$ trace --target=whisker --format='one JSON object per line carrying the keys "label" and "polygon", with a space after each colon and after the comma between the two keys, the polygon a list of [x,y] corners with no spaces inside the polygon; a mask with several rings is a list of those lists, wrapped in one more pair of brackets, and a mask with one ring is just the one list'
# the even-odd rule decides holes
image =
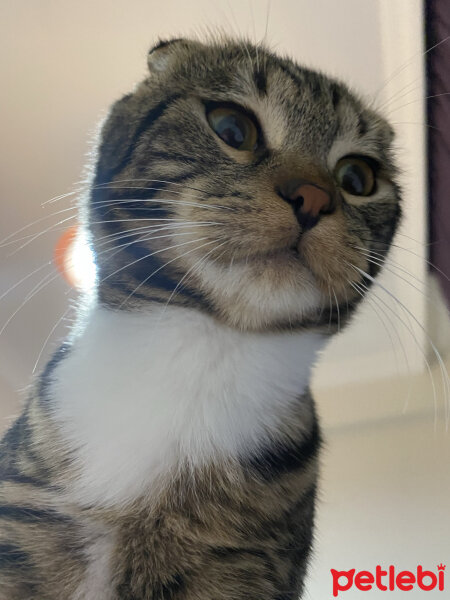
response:
{"label": "whisker", "polygon": [[[37,235],[34,233],[12,240],[11,240],[3,244],[0,244],[0,248],[2,248],[10,246],[18,243],[25,240],[30,240],[33,236]],[[42,232],[42,234],[46,233],[50,233],[50,234],[61,231],[66,231],[68,226],[64,227],[60,227],[55,225],[55,227],[48,230],[49,231]],[[6,255],[9,256],[11,255]]]}
{"label": "whisker", "polygon": [[[143,186],[123,186],[111,185],[107,187],[95,188],[92,189],[111,189],[112,191],[121,190],[159,191],[166,193],[175,194],[179,196],[182,196],[196,200],[203,200],[207,201],[214,197],[214,194],[209,194],[203,191],[202,195],[188,193],[186,190],[186,186],[183,186],[183,191],[173,190],[159,187]],[[220,205],[215,206],[227,210],[231,209],[231,207]],[[138,200],[148,201],[152,200],[152,198],[141,198]],[[103,202],[101,201],[89,201],[89,204],[95,204],[95,202]],[[157,201],[159,199],[155,197],[153,200]]]}
{"label": "whisker", "polygon": [[[394,247],[411,254],[419,258],[425,262],[438,272],[448,281],[450,281],[450,279],[446,273],[444,272],[433,263],[427,259],[422,255],[419,254],[408,248],[404,248],[404,247],[394,243],[389,244],[377,241],[377,244],[381,244],[387,247]],[[371,239],[359,238],[363,241],[373,242],[374,240]]]}
{"label": "whisker", "polygon": [[[70,196],[73,196],[79,194],[83,192],[84,191],[80,188],[81,189],[76,189],[70,192],[58,195],[49,199],[44,202],[41,203],[41,207],[43,207],[50,203],[53,203],[66,198]],[[77,182],[73,185],[79,185],[83,182]]]}
{"label": "whisker", "polygon": [[320,311],[317,316],[315,320],[315,323],[318,324],[321,320],[321,318],[325,309],[325,301],[323,297],[322,296],[321,302],[321,306]]}
{"label": "whisker", "polygon": [[390,124],[394,126],[397,125],[406,125],[404,124],[411,125],[416,125],[422,127],[426,127],[435,130],[439,132],[443,132],[444,130],[443,129],[430,124],[424,122],[414,121],[395,121],[390,120]]}
{"label": "whisker", "polygon": [[330,311],[329,318],[328,329],[331,330],[332,312],[332,303],[330,281],[330,277],[329,273],[327,273],[328,277],[327,284],[328,282],[329,301],[329,313]]}
{"label": "whisker", "polygon": [[253,26],[254,46],[256,54],[256,60],[257,70],[259,73],[260,65],[259,60],[258,45],[256,31],[256,27],[254,15],[253,11],[253,7],[252,0],[249,0],[249,4],[252,22]]}
{"label": "whisker", "polygon": [[[437,405],[437,395],[435,383],[431,368],[427,358],[426,354],[421,347],[420,343],[417,340],[413,330],[410,324],[408,324],[398,315],[396,311],[391,308],[385,301],[372,290],[370,292],[372,297],[377,299],[382,305],[394,315],[406,329],[410,334],[417,348],[422,355],[424,359],[427,371],[429,375],[432,388],[433,397],[434,413],[434,427],[436,431],[437,425],[437,414],[438,410]],[[369,289],[366,285],[362,285],[367,292]]]}
{"label": "whisker", "polygon": [[71,192],[54,197],[42,203],[42,206],[56,202],[59,200],[72,195],[81,194],[85,194],[91,190],[107,188],[109,187],[114,188],[115,184],[120,183],[125,183],[129,182],[133,183],[137,183],[141,181],[147,183],[161,183],[186,188],[184,189],[192,190],[204,193],[200,188],[196,188],[185,183],[172,182],[168,180],[141,178],[126,178],[124,179],[116,180],[112,182],[107,182],[93,185],[92,186],[88,180],[82,180],[75,183],[74,185],[78,185],[83,186]]}
{"label": "whisker", "polygon": [[[26,240],[30,240],[30,238],[35,238],[36,234],[33,233],[7,242],[3,244],[0,244],[0,248],[19,243],[21,241]],[[68,227],[59,227],[59,223],[44,231],[39,232],[39,235],[43,235],[46,233],[52,233],[60,231],[66,231]],[[112,237],[122,235],[122,231],[102,236],[96,239],[100,240],[104,239],[108,237]],[[209,225],[213,224],[213,222],[198,222],[192,221],[186,223],[202,225],[208,224]],[[126,231],[133,231],[144,228],[149,226],[143,226],[138,228],[125,230]],[[158,225],[153,227],[159,227]]]}
{"label": "whisker", "polygon": [[[116,237],[113,241],[113,246],[97,253],[97,249],[106,245],[109,241],[105,241],[102,243],[97,245],[95,256],[97,258],[107,252],[112,252],[117,249],[111,257],[115,256],[123,247],[127,247],[139,242],[166,237],[177,237],[180,235],[184,235],[196,233],[197,225],[195,223],[195,229],[191,229],[187,231],[183,231],[180,233],[170,233],[163,236],[154,236],[154,234],[164,231],[172,231],[173,228],[176,231],[192,226],[183,225],[183,227],[175,227],[168,225],[150,230],[145,228],[140,234],[133,234]],[[132,241],[118,246],[116,242],[131,236],[133,237]],[[145,237],[147,233],[151,233],[152,235]]]}
{"label": "whisker", "polygon": [[194,264],[185,274],[179,281],[176,287],[175,287],[166,303],[162,312],[162,316],[164,314],[170,302],[186,278],[191,277],[194,273],[196,268],[207,259],[208,256],[222,246],[227,243],[227,239],[225,241],[218,245],[213,248],[197,261]]}
{"label": "whisker", "polygon": [[335,290],[333,286],[331,286],[335,299],[337,313],[338,323],[338,332],[340,332],[340,310],[338,301],[337,296]]}
{"label": "whisker", "polygon": [[[450,396],[450,390],[449,377],[444,363],[442,358],[433,341],[423,326],[405,304],[398,299],[393,293],[367,273],[358,267],[347,263],[364,277],[382,289],[387,294],[410,316],[426,337],[431,347],[440,367],[443,384],[444,394],[446,402],[446,426],[448,430],[448,419],[449,409],[448,405]],[[418,345],[419,349],[421,350],[419,343]]]}
{"label": "whisker", "polygon": [[[26,301],[32,297],[35,293],[39,292],[41,287],[45,287],[47,281],[52,278],[55,274],[55,270],[52,270],[44,276],[25,296],[24,300]],[[59,273],[56,274],[59,275]]]}
{"label": "whisker", "polygon": [[[95,221],[91,222],[91,225],[94,224],[98,225],[112,223],[134,222],[147,221],[155,222],[180,223],[185,223],[185,221],[181,219],[177,218],[160,218],[156,217],[154,218],[148,217],[143,218],[117,219]],[[220,225],[221,223],[212,222],[212,223]]]}
{"label": "whisker", "polygon": [[52,265],[52,261],[48,261],[31,272],[26,275],[0,295],[0,301],[3,299],[10,293],[20,285],[26,281],[28,279],[45,268]]}
{"label": "whisker", "polygon": [[270,0],[267,0],[267,6],[266,15],[265,28],[264,35],[263,39],[264,43],[267,43],[268,29],[269,25],[270,13],[271,5]]}
{"label": "whisker", "polygon": [[[0,331],[0,336],[1,336],[10,323],[19,312],[27,303],[30,300],[38,293],[47,287],[51,283],[59,277],[59,273],[56,273],[53,277],[47,280],[48,276],[44,277],[41,281],[27,296],[14,312],[10,316],[1,328]],[[44,280],[46,282],[43,284]]]}
{"label": "whisker", "polygon": [[110,252],[114,252],[109,256],[109,260],[110,259],[119,253],[124,248],[129,247],[140,242],[148,241],[152,240],[177,237],[184,235],[191,235],[197,231],[191,230],[186,232],[165,234],[158,236],[150,235],[152,236],[146,236],[145,233],[141,236],[129,242],[122,244],[118,245],[114,244],[114,246],[110,248],[103,250],[100,252],[96,252],[95,257],[97,258]]}
{"label": "whisker", "polygon": [[[215,222],[202,221],[198,222],[194,221],[187,221],[183,223],[162,226],[158,225],[150,226],[145,226],[129,229],[98,237],[96,240],[101,241],[108,239],[120,239],[123,237],[132,236],[134,233],[127,233],[146,229],[151,230],[162,230],[165,228],[180,228],[186,226],[191,226],[202,227],[220,224]],[[31,234],[8,242],[0,246],[0,248],[15,244],[24,240],[29,240],[37,234]],[[55,227],[42,232],[38,235],[43,235],[46,233],[50,233],[50,234],[61,231],[66,231],[68,227]],[[100,247],[103,244],[99,244]],[[18,252],[21,249],[17,249]]]}
{"label": "whisker", "polygon": [[[422,86],[416,84],[418,83],[419,77],[417,77],[411,81],[401,88],[401,89],[394,92],[390,98],[388,98],[378,106],[378,110],[382,112],[382,111],[387,110],[392,103],[401,99],[413,92],[422,91]],[[417,87],[410,89],[407,89],[414,85]]]}
{"label": "whisker", "polygon": [[[57,223],[36,234],[33,234],[32,238],[26,243],[11,253],[11,256],[15,254],[19,251],[24,248],[30,243],[42,235],[50,231],[55,227],[59,226],[77,217],[77,214],[74,214],[64,219],[63,219]],[[4,238],[0,244],[0,248],[6,242],[11,239],[11,237],[23,231],[29,227],[34,225],[46,219],[48,217],[43,217],[30,224],[25,226],[14,233]],[[60,212],[65,212],[68,210],[74,210],[75,207],[59,211]]]}
{"label": "whisker", "polygon": [[[180,219],[175,218],[160,218],[142,217],[131,219],[116,219],[96,221],[91,221],[90,225],[98,225],[112,223],[135,222],[139,221],[164,222],[168,222],[183,223],[184,221]],[[34,235],[30,240],[13,251],[9,256],[13,256],[18,252],[26,247],[34,241],[46,233],[50,232],[55,226],[54,225]],[[75,214],[57,223],[58,226],[68,221],[77,217],[77,215]]]}
{"label": "whisker", "polygon": [[417,240],[411,236],[410,236],[399,231],[397,231],[395,235],[398,235],[406,238],[410,240],[423,247],[429,246],[432,244],[428,242],[423,243],[423,242]]}
{"label": "whisker", "polygon": [[[233,210],[233,208],[221,205],[210,204],[206,204],[181,200],[164,198],[157,197],[157,198],[124,198],[109,200],[91,201],[89,205],[97,206],[101,205],[108,206],[108,205],[127,204],[131,203],[136,204],[140,203],[145,204],[153,203],[158,204],[166,204],[178,206],[186,206],[197,207],[214,210]],[[151,190],[156,188],[147,188]],[[139,210],[143,210],[141,207]]]}
{"label": "whisker", "polygon": [[[121,187],[116,185],[118,183],[132,183],[136,184],[140,182],[143,182],[148,185],[150,183],[161,183],[174,186],[181,187],[185,190],[192,190],[196,192],[200,192],[204,198],[205,190],[183,183],[172,182],[168,180],[141,178],[135,178],[133,179],[128,179],[116,180],[112,182],[107,182],[100,184],[93,185],[91,189],[93,190],[98,189],[109,189],[107,188],[116,189],[161,189],[159,188],[152,188],[140,186],[133,188],[126,186]],[[174,190],[165,190],[172,193],[185,193],[183,192],[177,192]]]}
{"label": "whisker", "polygon": [[[132,202],[137,203],[137,202],[148,203],[152,202],[157,203],[162,203],[174,205],[199,207],[214,210],[233,210],[233,208],[219,205],[203,204],[172,199],[132,199],[125,199],[98,201],[90,203],[95,205],[104,203],[106,205]],[[78,207],[75,205],[52,213],[44,216],[22,227],[4,238],[0,242],[0,247],[6,246],[10,239],[23,231],[44,221],[57,215],[73,211],[77,211]],[[39,237],[71,219],[76,218],[76,213],[67,218],[60,221],[46,229],[35,234],[31,234],[29,242],[18,248],[13,254],[17,252]],[[13,244],[19,240],[13,240]],[[150,189],[158,189],[156,188],[147,188]]]}
{"label": "whisker", "polygon": [[57,328],[67,315],[73,308],[72,305],[65,309],[65,310],[61,316],[56,322],[45,339],[36,359],[32,370],[32,374],[34,374],[36,370],[41,357],[52,335]]}
{"label": "whisker", "polygon": [[118,269],[104,277],[99,283],[103,283],[106,280],[120,272],[141,261],[155,255],[165,251],[183,246],[187,244],[196,242],[201,241],[208,238],[204,237],[196,240],[190,240],[186,242],[180,244],[174,245],[161,249],[155,251],[137,259]]}
{"label": "whisker", "polygon": [[431,47],[424,52],[420,51],[411,57],[396,69],[393,72],[389,77],[377,91],[374,97],[374,101],[389,83],[411,64],[413,60],[419,56],[422,58],[430,52],[450,39],[449,35],[442,40]]}
{"label": "whisker", "polygon": [[400,110],[412,104],[414,104],[418,102],[436,98],[444,96],[449,96],[450,92],[447,92],[443,93],[427,96],[424,98],[420,97],[406,103],[402,105],[392,108],[391,107],[390,114],[391,114],[396,111]]}
{"label": "whisker", "polygon": [[[136,292],[143,285],[152,277],[158,272],[162,269],[176,260],[178,260],[183,257],[190,253],[195,251],[209,244],[214,242],[214,240],[209,240],[211,241],[205,243],[200,246],[190,250],[184,253],[180,256],[175,257],[164,264],[157,269],[142,281],[125,299],[121,304],[119,308],[121,308]],[[188,243],[198,242],[207,238],[202,238],[189,242],[171,247],[179,247]],[[147,258],[156,253],[153,253],[143,258]],[[137,260],[142,260],[141,258]]]}
{"label": "whisker", "polygon": [[[381,316],[382,313],[395,333],[398,342],[402,351],[408,375],[409,376],[411,375],[411,370],[406,350],[399,333],[393,321],[385,311],[376,304],[377,297],[373,294],[369,295],[369,288],[362,283],[350,282],[348,279],[348,282],[360,295],[369,304],[379,320],[382,324],[389,338],[393,350],[397,373],[400,374],[399,361],[396,347],[390,330]],[[410,377],[408,377],[408,393],[404,405],[403,412],[406,412],[411,394],[412,388]]]}
{"label": "whisker", "polygon": [[[96,240],[98,242],[110,239],[116,241],[125,237],[135,235],[135,231],[160,231],[172,229],[178,230],[179,229],[190,226],[202,227],[218,225],[222,225],[221,223],[202,221],[198,222],[192,221],[185,221],[185,222],[161,225],[147,225],[134,228],[128,229],[98,237]],[[100,247],[105,244],[99,244]]]}
{"label": "whisker", "polygon": [[372,256],[371,257],[369,253],[361,252],[366,258],[368,262],[374,264],[375,266],[382,267],[386,270],[412,287],[426,298],[430,303],[435,304],[435,300],[427,293],[423,290],[422,290],[411,282],[394,271],[393,269],[389,268],[391,266],[396,269],[406,273],[411,277],[417,280],[424,285],[424,282],[411,273],[405,269],[396,265],[392,264],[388,261],[384,261]]}
{"label": "whisker", "polygon": [[378,252],[374,250],[367,250],[366,248],[354,245],[352,247],[361,252],[366,256],[379,261],[382,265],[387,264],[403,272],[421,284],[426,285],[426,282],[412,273],[407,270],[399,263],[395,261],[390,257],[386,258],[383,254]]}

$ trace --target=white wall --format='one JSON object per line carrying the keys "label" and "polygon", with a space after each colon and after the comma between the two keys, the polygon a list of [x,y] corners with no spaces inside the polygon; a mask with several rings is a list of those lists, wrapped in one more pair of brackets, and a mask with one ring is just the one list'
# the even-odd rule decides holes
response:
{"label": "white wall", "polygon": [[[397,570],[415,570],[419,565],[436,572],[436,566],[442,562],[448,566],[450,527],[448,502],[450,497],[450,439],[444,425],[444,408],[440,402],[436,416],[429,392],[430,382],[428,374],[377,382],[346,385],[316,392],[325,434],[314,559],[311,566],[306,600],[333,600],[331,570],[374,570],[378,563],[384,567],[394,565]],[[337,596],[342,600],[406,598],[413,600],[448,597],[450,586],[447,573],[445,592],[434,591],[384,592],[374,589],[363,594],[355,588]],[[440,373],[433,370],[435,381],[439,385]]]}

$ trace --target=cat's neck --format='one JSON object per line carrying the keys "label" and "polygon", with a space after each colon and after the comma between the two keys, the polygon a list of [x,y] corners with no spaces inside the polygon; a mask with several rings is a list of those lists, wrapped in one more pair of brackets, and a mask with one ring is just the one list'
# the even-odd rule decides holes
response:
{"label": "cat's neck", "polygon": [[[66,442],[75,452],[81,468],[80,492],[87,503],[107,502],[118,503],[134,499],[162,472],[167,472],[183,458],[196,465],[220,458],[236,458],[255,451],[269,436],[276,437],[277,428],[308,387],[311,368],[325,339],[315,333],[247,333],[236,331],[197,311],[176,307],[156,308],[147,313],[128,313],[96,307],[91,310],[68,355],[54,370],[51,391],[55,408],[54,414]],[[311,406],[304,406],[309,415]]]}

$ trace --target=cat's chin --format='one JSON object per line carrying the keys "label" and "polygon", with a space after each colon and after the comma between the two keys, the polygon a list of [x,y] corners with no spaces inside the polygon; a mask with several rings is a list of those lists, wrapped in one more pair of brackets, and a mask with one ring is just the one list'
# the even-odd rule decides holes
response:
{"label": "cat's chin", "polygon": [[[222,265],[214,260],[204,264],[201,274],[201,287],[213,304],[215,311],[227,324],[242,330],[267,330],[281,328],[295,329],[317,327],[326,324],[328,332],[332,333],[333,328],[331,324],[335,315],[342,324],[353,311],[351,307],[359,297],[349,282],[350,277],[357,278],[353,268],[350,273],[344,262],[330,262],[330,257],[322,254],[323,264],[320,255],[313,252],[318,249],[316,245],[309,243],[305,251],[305,245],[299,244],[297,246],[253,256],[250,260],[235,261],[232,265]],[[338,302],[342,307],[336,310],[336,315],[329,314],[330,306]],[[330,279],[324,279],[323,272],[336,274],[330,285]]]}
{"label": "cat's chin", "polygon": [[211,300],[216,312],[222,320],[231,326],[243,330],[261,331],[295,324],[299,326],[314,319],[327,300],[317,285],[311,272],[302,262],[299,253],[291,248],[286,250],[254,257],[248,262],[243,261],[224,267],[212,261],[204,265],[201,274],[202,287],[207,296]]}

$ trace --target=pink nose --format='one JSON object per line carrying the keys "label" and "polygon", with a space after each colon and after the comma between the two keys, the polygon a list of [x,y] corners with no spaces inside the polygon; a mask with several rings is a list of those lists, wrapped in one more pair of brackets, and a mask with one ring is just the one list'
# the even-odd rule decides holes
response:
{"label": "pink nose", "polygon": [[298,213],[306,215],[313,218],[317,218],[321,212],[325,212],[331,205],[331,198],[329,192],[312,184],[305,183],[296,188],[293,193],[289,195],[289,199],[296,208],[296,214]]}

